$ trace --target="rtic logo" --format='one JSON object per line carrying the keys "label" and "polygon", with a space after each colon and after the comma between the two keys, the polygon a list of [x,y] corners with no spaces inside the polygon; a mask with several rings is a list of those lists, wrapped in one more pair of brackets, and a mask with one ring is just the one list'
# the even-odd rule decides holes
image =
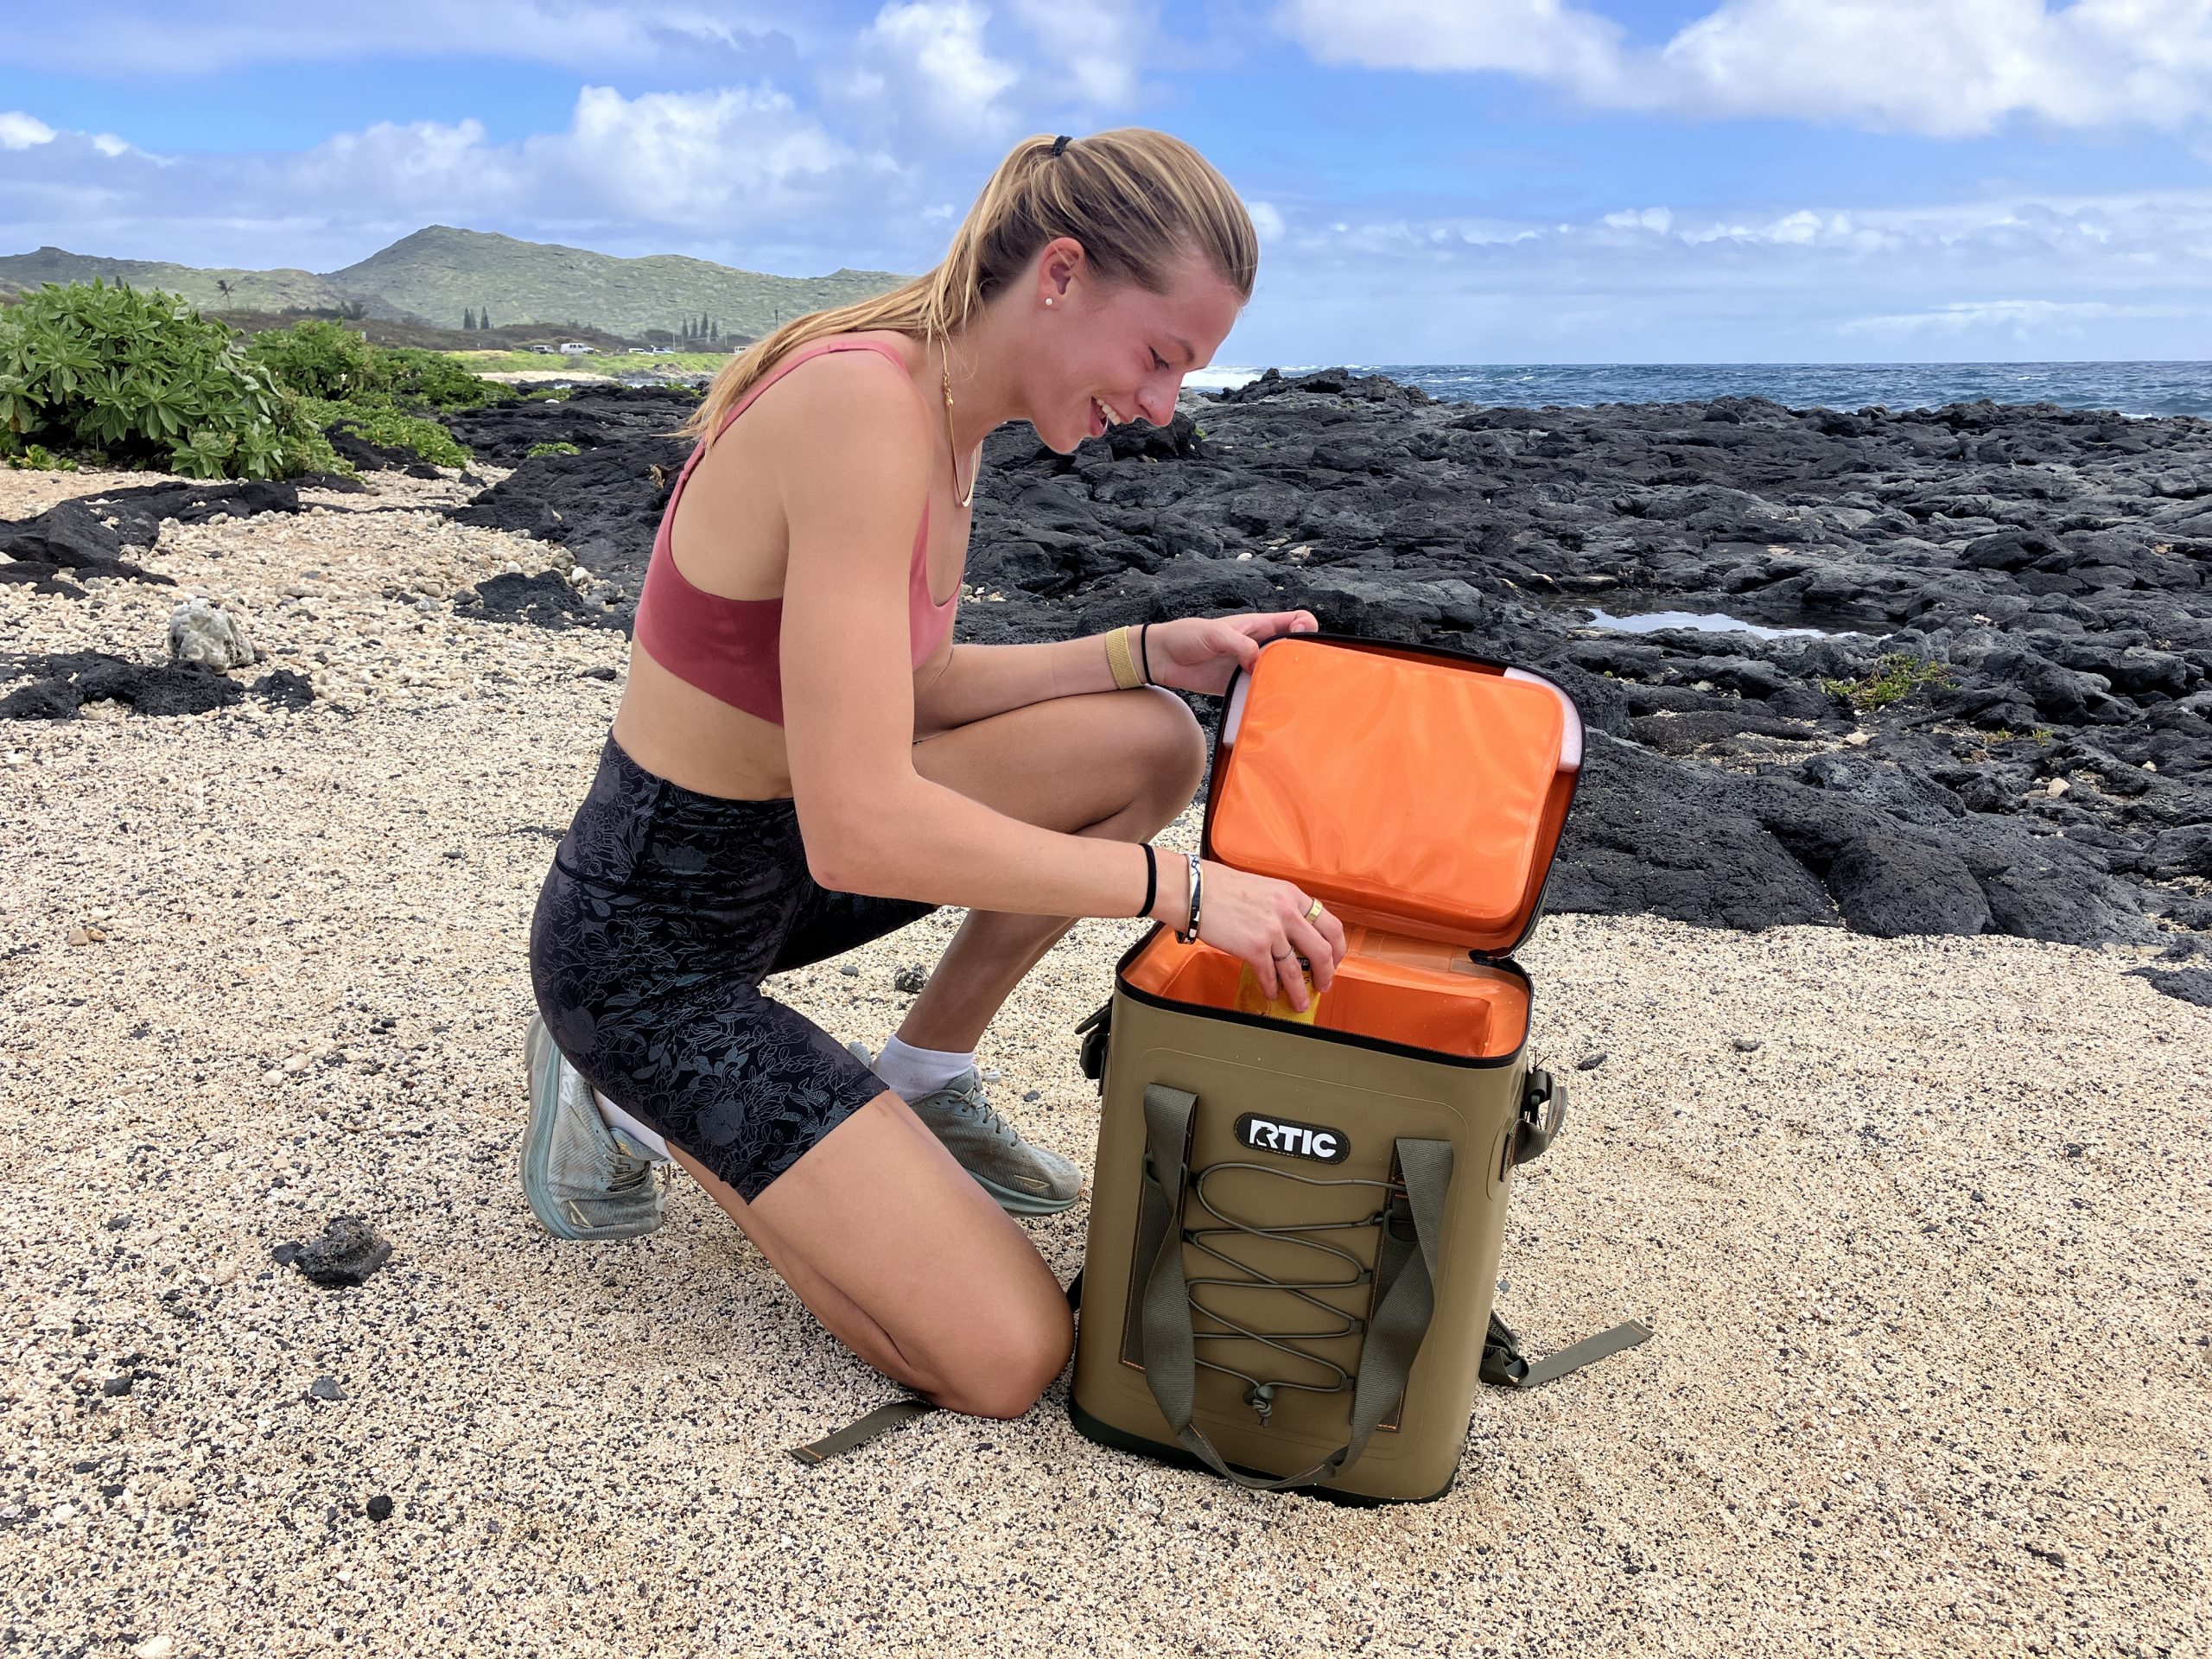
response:
{"label": "rtic logo", "polygon": [[1282,1120],[1276,1120],[1247,1113],[1237,1119],[1234,1128],[1236,1140],[1246,1147],[1306,1158],[1331,1164],[1341,1162],[1349,1155],[1349,1145],[1344,1136],[1335,1129]]}

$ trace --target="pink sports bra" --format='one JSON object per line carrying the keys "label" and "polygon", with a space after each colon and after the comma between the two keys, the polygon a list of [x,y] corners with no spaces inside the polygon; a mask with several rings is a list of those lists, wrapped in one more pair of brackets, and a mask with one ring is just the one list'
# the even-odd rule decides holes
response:
{"label": "pink sports bra", "polygon": [[[782,724],[779,640],[783,601],[736,599],[705,592],[684,578],[671,551],[671,525],[684,486],[708,445],[702,443],[686,458],[661,518],[634,616],[634,639],[664,669],[718,700],[774,723]],[[940,605],[929,594],[927,563],[929,513],[926,499],[910,563],[909,602],[912,664],[918,670],[951,627],[961,589]],[[776,380],[815,356],[859,349],[880,353],[906,372],[906,365],[892,346],[875,341],[837,339],[795,351],[747,392],[715,430],[716,437]]]}

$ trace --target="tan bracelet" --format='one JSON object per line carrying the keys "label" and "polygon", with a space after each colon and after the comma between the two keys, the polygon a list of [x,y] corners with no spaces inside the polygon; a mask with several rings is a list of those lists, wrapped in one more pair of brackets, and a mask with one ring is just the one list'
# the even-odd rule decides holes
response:
{"label": "tan bracelet", "polygon": [[1136,689],[1146,683],[1135,662],[1130,642],[1130,628],[1125,626],[1110,631],[1104,636],[1109,667],[1117,690]]}

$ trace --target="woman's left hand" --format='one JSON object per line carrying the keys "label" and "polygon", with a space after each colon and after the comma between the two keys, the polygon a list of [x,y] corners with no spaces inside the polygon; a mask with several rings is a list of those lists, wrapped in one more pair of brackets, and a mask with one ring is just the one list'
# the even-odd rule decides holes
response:
{"label": "woman's left hand", "polygon": [[1289,633],[1317,632],[1319,620],[1307,610],[1279,613],[1237,614],[1216,618],[1185,618],[1150,624],[1145,630],[1144,645],[1154,684],[1214,696],[1224,695],[1234,671],[1250,667],[1262,643]]}

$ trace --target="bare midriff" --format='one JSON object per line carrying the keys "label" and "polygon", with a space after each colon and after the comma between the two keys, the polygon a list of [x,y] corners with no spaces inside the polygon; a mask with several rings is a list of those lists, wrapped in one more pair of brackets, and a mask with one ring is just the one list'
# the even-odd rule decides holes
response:
{"label": "bare midriff", "polygon": [[[748,799],[789,798],[792,789],[784,727],[721,701],[671,672],[632,640],[624,694],[612,728],[614,740],[639,766],[686,789],[708,795]],[[699,463],[677,502],[669,530],[671,556],[681,549],[680,569],[686,581],[709,593],[742,601],[780,596],[789,551],[788,529],[779,511],[760,509],[772,493],[760,487],[762,415],[756,412],[731,424]],[[964,563],[971,513],[953,500],[941,454],[932,464],[927,564],[931,595],[957,588]],[[951,646],[948,638],[913,672],[918,687],[938,671]],[[875,335],[893,341],[904,354],[916,348],[901,335]]]}

